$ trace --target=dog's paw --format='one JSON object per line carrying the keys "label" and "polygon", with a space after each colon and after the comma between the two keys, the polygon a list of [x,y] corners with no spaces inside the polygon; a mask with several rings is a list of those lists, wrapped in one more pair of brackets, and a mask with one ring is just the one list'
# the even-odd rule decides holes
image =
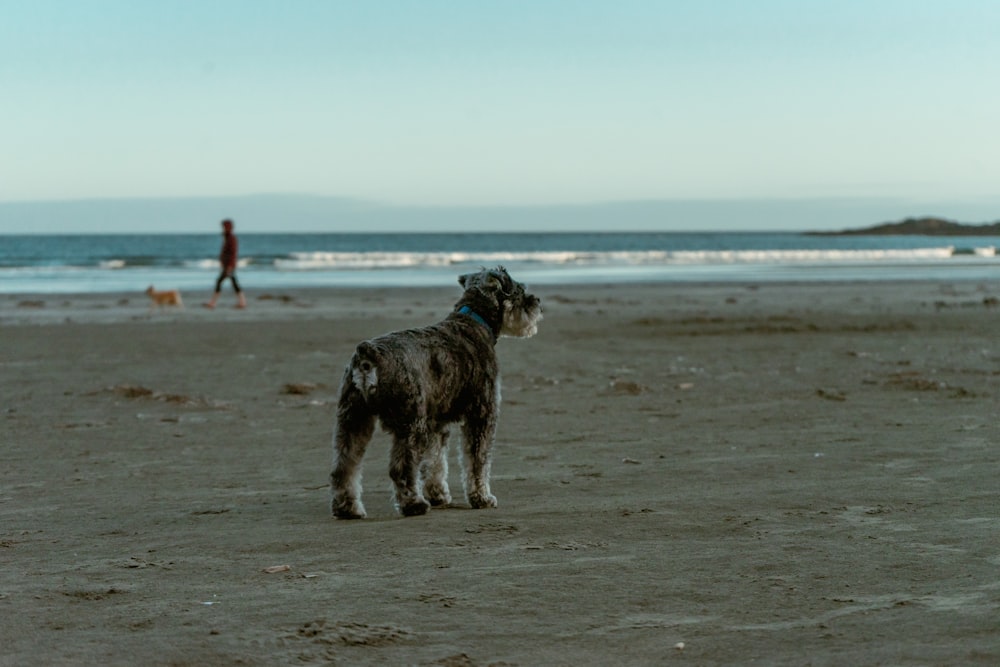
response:
{"label": "dog's paw", "polygon": [[445,506],[451,503],[452,497],[447,485],[441,485],[429,483],[424,487],[424,497],[429,502],[432,507],[436,507]]}
{"label": "dog's paw", "polygon": [[332,507],[332,513],[335,518],[349,520],[366,518],[366,513],[363,507],[360,503],[335,504]]}
{"label": "dog's paw", "polygon": [[418,499],[405,504],[400,505],[400,512],[405,516],[417,516],[426,514],[430,507],[429,503],[422,499]]}
{"label": "dog's paw", "polygon": [[475,509],[496,508],[498,504],[496,497],[491,494],[474,494],[469,496],[469,501],[472,508]]}

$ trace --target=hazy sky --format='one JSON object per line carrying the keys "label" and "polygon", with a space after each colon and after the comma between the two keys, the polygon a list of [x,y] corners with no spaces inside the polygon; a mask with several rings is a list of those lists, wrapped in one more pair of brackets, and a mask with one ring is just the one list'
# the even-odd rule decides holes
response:
{"label": "hazy sky", "polygon": [[0,0],[0,202],[104,198],[216,196],[268,193],[300,193],[363,199],[397,205],[525,205],[633,200],[875,197],[934,203],[1000,201],[1000,3],[995,0],[377,0],[161,0]]}

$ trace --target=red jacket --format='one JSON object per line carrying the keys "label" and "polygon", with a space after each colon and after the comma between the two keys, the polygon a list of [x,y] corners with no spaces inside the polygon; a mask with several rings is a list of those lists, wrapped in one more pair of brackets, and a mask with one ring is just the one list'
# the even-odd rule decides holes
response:
{"label": "red jacket", "polygon": [[224,240],[219,259],[222,266],[225,270],[230,271],[235,270],[237,265],[238,249],[238,241],[236,235],[227,232],[224,236]]}

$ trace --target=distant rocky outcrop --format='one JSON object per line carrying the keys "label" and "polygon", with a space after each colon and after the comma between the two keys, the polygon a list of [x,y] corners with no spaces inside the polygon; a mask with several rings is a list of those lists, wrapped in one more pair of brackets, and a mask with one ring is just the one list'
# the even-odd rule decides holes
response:
{"label": "distant rocky outcrop", "polygon": [[920,218],[908,218],[899,222],[885,223],[866,228],[829,232],[815,232],[810,234],[821,236],[872,235],[913,235],[936,236],[1000,236],[1000,222],[976,225],[971,225],[934,217],[922,217]]}

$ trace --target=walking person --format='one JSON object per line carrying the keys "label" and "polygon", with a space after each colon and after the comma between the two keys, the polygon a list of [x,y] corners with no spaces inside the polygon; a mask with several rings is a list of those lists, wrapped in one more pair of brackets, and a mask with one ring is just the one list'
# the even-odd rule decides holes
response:
{"label": "walking person", "polygon": [[223,243],[219,258],[221,266],[221,272],[217,280],[214,292],[210,300],[203,304],[206,308],[213,309],[221,293],[223,282],[228,278],[231,282],[238,298],[237,308],[246,308],[246,299],[235,274],[238,260],[238,240],[233,231],[234,224],[230,219],[222,220],[223,235]]}

